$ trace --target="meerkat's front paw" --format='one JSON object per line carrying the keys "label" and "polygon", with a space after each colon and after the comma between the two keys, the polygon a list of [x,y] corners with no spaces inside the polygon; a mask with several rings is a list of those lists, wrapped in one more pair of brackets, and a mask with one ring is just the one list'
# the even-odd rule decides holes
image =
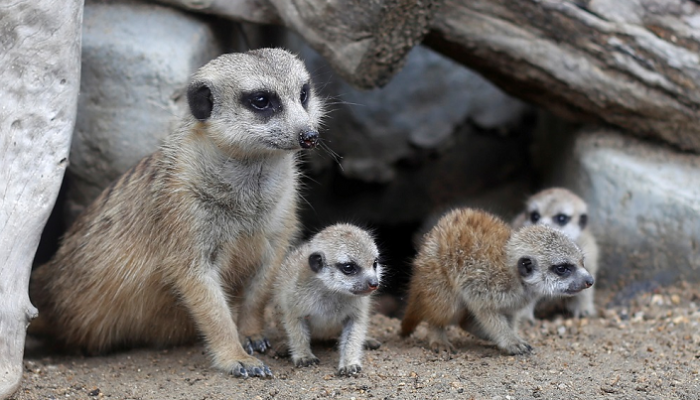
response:
{"label": "meerkat's front paw", "polygon": [[307,355],[299,357],[293,357],[293,362],[296,368],[297,367],[307,367],[313,365],[319,364],[320,360],[312,354],[308,355]]}
{"label": "meerkat's front paw", "polygon": [[344,366],[340,368],[339,369],[337,373],[339,376],[351,376],[356,375],[361,372],[362,368],[361,365],[357,364],[353,364],[345,366]]}
{"label": "meerkat's front paw", "polygon": [[271,345],[267,338],[261,335],[254,335],[256,336],[247,337],[243,346],[247,353],[251,355],[256,351],[260,353],[264,353],[271,348]]}
{"label": "meerkat's front paw", "polygon": [[521,340],[521,341],[515,343],[503,345],[504,346],[499,346],[500,348],[509,354],[514,355],[529,354],[533,348],[525,341]]}
{"label": "meerkat's front paw", "polygon": [[221,366],[220,368],[232,374],[233,376],[243,378],[253,377],[272,378],[273,374],[269,367],[264,364],[259,360],[253,357],[250,357],[243,360],[234,361],[227,366]]}
{"label": "meerkat's front paw", "polygon": [[381,342],[373,338],[369,337],[367,337],[364,342],[364,348],[370,350],[376,350],[380,348],[381,346]]}

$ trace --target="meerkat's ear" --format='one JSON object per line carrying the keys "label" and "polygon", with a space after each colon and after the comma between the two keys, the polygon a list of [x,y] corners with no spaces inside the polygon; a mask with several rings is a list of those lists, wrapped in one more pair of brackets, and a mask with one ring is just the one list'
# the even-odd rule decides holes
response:
{"label": "meerkat's ear", "polygon": [[309,257],[308,262],[309,260],[309,265],[312,270],[313,271],[317,273],[318,272],[324,267],[325,263],[324,257],[323,253],[319,252],[313,252]]}
{"label": "meerkat's ear", "polygon": [[523,257],[518,260],[518,271],[522,277],[526,277],[532,274],[532,273],[536,267],[536,262],[533,258],[529,257]]}
{"label": "meerkat's ear", "polygon": [[191,83],[188,88],[187,95],[188,103],[192,114],[198,121],[206,121],[211,115],[213,108],[213,99],[211,91],[206,82],[196,81]]}
{"label": "meerkat's ear", "polygon": [[588,219],[587,214],[582,214],[579,219],[579,225],[581,230],[584,230],[587,225],[587,223]]}

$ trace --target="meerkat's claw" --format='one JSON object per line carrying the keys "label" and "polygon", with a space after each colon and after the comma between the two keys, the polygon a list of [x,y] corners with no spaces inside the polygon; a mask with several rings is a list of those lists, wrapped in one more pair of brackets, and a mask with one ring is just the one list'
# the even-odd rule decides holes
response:
{"label": "meerkat's claw", "polygon": [[272,378],[273,374],[269,367],[265,365],[248,365],[239,362],[236,366],[234,366],[231,372],[234,377],[244,378],[253,377],[268,378]]}
{"label": "meerkat's claw", "polygon": [[528,343],[524,342],[521,342],[516,344],[507,346],[503,348],[505,351],[512,355],[517,355],[528,354],[532,352],[533,348]]}
{"label": "meerkat's claw", "polygon": [[369,337],[365,339],[364,345],[365,349],[372,350],[376,350],[380,348],[381,346],[381,342],[373,338]]}
{"label": "meerkat's claw", "polygon": [[231,372],[234,377],[241,378],[248,378],[248,373],[246,369],[241,365],[240,364],[233,368]]}
{"label": "meerkat's claw", "polygon": [[271,345],[267,338],[263,337],[258,339],[254,339],[249,337],[246,338],[246,342],[243,346],[247,353],[251,355],[256,351],[260,353],[264,353],[271,348]]}
{"label": "meerkat's claw", "polygon": [[307,367],[313,365],[319,364],[320,360],[316,357],[312,355],[310,356],[305,356],[294,360],[294,363],[295,367]]}
{"label": "meerkat's claw", "polygon": [[341,376],[351,376],[356,375],[360,372],[361,372],[362,368],[359,364],[353,364],[348,366],[343,367],[338,370],[338,375]]}

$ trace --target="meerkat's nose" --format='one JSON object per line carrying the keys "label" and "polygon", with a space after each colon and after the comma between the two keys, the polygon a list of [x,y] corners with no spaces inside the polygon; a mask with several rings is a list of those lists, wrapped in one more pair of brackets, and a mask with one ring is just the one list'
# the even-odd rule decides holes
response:
{"label": "meerkat's nose", "polygon": [[312,131],[303,131],[299,136],[299,143],[302,148],[307,149],[315,147],[317,144],[319,136],[318,132]]}
{"label": "meerkat's nose", "polygon": [[586,288],[590,288],[594,284],[595,280],[594,279],[591,275],[590,277],[586,278],[585,282],[586,286]]}
{"label": "meerkat's nose", "polygon": [[376,277],[371,277],[373,278],[368,279],[367,284],[369,288],[369,289],[374,290],[378,289],[379,283]]}

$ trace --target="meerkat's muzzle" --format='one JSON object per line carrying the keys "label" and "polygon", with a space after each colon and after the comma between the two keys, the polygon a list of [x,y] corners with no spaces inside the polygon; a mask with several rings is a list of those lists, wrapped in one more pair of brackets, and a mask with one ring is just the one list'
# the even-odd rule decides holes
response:
{"label": "meerkat's muzzle", "polygon": [[318,142],[319,136],[318,132],[314,131],[303,131],[299,136],[299,144],[302,148],[307,149],[316,147]]}

